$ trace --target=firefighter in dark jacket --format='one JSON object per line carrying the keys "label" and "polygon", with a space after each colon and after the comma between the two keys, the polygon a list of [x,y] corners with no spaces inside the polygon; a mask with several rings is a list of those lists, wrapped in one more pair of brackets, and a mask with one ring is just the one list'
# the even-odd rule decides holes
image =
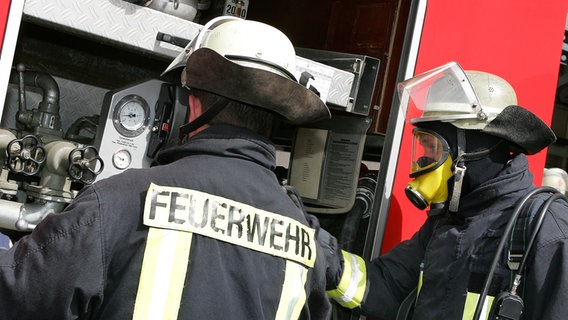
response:
{"label": "firefighter in dark jacket", "polygon": [[325,262],[309,221],[301,206],[280,184],[275,174],[275,147],[267,137],[274,116],[281,116],[294,124],[329,118],[329,110],[316,94],[297,83],[293,75],[296,56],[292,45],[286,36],[276,29],[262,23],[226,17],[212,19],[173,64],[169,74],[175,71],[179,62],[183,63],[182,84],[190,89],[190,123],[182,129],[191,136],[185,143],[161,151],[156,159],[159,165],[143,169],[133,169],[97,182],[83,190],[63,213],[49,216],[28,236],[15,243],[10,250],[0,254],[0,319],[261,319],[327,319],[331,308],[325,289]]}
{"label": "firefighter in dark jacket", "polygon": [[[518,106],[514,89],[504,80],[494,75],[477,71],[464,72],[457,63],[452,62],[401,83],[399,89],[402,107],[407,107],[413,129],[412,181],[407,185],[406,194],[419,209],[429,208],[427,221],[409,240],[404,241],[387,253],[370,262],[338,248],[334,237],[323,238],[324,232],[320,232],[320,240],[337,254],[328,256],[328,293],[342,305],[377,319],[486,319],[490,313],[494,320],[501,311],[500,319],[552,320],[565,319],[568,312],[568,205],[563,198],[553,201],[544,214],[540,228],[523,268],[519,266],[519,251],[511,251],[513,242],[505,231],[521,198],[536,189],[526,156],[539,152],[557,139],[551,130],[531,112]],[[524,219],[526,226],[521,225],[521,214],[516,229],[526,244],[533,234],[538,209],[526,209],[529,217]],[[552,193],[544,192],[535,195],[532,208],[539,208]],[[499,244],[505,235],[504,248],[497,256]],[[513,288],[513,276],[517,273],[520,280]],[[515,315],[508,315],[511,305]],[[514,300],[503,303],[503,297]]]}

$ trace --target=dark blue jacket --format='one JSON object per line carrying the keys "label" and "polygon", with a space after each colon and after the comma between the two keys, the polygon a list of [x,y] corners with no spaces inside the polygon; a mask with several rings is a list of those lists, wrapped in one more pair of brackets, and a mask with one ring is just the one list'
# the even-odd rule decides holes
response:
{"label": "dark blue jacket", "polygon": [[[401,302],[418,283],[422,264],[423,282],[414,310],[414,319],[462,319],[467,293],[478,291],[488,272],[504,229],[518,200],[535,188],[526,157],[521,154],[512,160],[508,166],[495,178],[485,183],[461,199],[458,213],[453,215],[440,215],[429,217],[425,223],[411,239],[402,243],[384,255],[367,264],[368,280],[368,292],[362,304],[362,311],[379,319],[394,319]],[[568,220],[568,206],[564,200],[554,202],[547,214],[526,267],[527,271],[520,292],[524,299],[526,320],[564,319],[568,314]],[[505,250],[496,271],[494,283],[496,292],[510,288],[511,272],[506,264],[507,254]]]}
{"label": "dark blue jacket", "polygon": [[[162,164],[151,168],[130,170],[100,181],[83,190],[62,214],[48,216],[29,236],[16,243],[12,249],[0,255],[0,319],[131,319],[135,302],[148,230],[141,220],[146,194],[150,184],[191,189],[233,200],[260,209],[290,217],[304,224],[308,224],[305,215],[284,192],[273,171],[275,164],[275,148],[269,141],[247,130],[221,125],[215,125],[191,139],[185,145],[168,150],[161,155]],[[281,258],[196,234],[192,240],[189,263],[178,319],[274,319],[280,297],[286,260]],[[305,291],[307,296],[300,319],[326,319],[331,306],[325,293],[325,263],[323,259],[316,259],[315,267],[308,269]]]}

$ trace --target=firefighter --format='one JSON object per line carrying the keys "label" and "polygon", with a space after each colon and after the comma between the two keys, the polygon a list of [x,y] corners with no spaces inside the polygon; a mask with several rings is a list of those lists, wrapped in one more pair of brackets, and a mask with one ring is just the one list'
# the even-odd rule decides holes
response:
{"label": "firefighter", "polygon": [[[540,188],[524,215],[514,214],[516,206],[524,196],[536,190],[526,157],[542,150],[557,139],[549,127],[529,111],[517,105],[516,95],[509,83],[495,75],[478,71],[463,71],[457,63],[452,62],[403,82],[399,86],[402,107],[407,108],[413,130],[411,181],[406,188],[406,194],[414,205],[421,209],[427,209],[427,220],[414,235],[385,254],[369,262],[356,255],[341,250],[334,238],[320,229],[319,240],[334,253],[328,255],[327,289],[330,296],[342,305],[378,319],[485,319],[491,312],[492,318],[536,320],[565,318],[568,313],[568,218],[568,203],[557,195]],[[532,235],[536,235],[531,252],[513,251],[513,243],[524,247]],[[545,212],[537,209],[551,196],[554,200]],[[538,217],[543,217],[539,232],[532,233]],[[505,232],[507,224],[517,221],[514,231]],[[509,241],[510,234],[520,236],[525,240]],[[513,286],[513,276],[518,274],[520,281]],[[526,263],[518,263],[526,254]],[[500,243],[504,243],[504,250],[499,250]],[[527,227],[520,222],[523,216]],[[515,215],[519,220],[510,220]],[[513,315],[507,314],[513,308]]]}
{"label": "firefighter", "polygon": [[280,116],[294,124],[330,118],[330,111],[317,95],[298,83],[294,76],[296,54],[288,38],[280,31],[263,23],[230,17],[220,17],[210,21],[168,69],[168,76],[180,70],[182,84],[189,89],[189,122],[181,131],[190,136],[184,143],[159,151],[156,167],[130,170],[97,182],[83,190],[61,214],[48,216],[30,235],[15,243],[11,249],[0,255],[0,319],[327,319],[332,306],[325,292],[325,262],[309,221],[315,220],[305,214],[293,191],[283,189],[275,174],[275,145],[267,138],[274,118]]}

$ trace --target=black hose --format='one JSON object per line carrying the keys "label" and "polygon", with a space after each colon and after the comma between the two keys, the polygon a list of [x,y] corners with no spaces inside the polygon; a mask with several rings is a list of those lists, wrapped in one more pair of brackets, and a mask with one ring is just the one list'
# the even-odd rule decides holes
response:
{"label": "black hose", "polygon": [[352,209],[347,214],[342,229],[339,240],[339,242],[344,250],[351,252],[355,243],[362,219],[368,216],[373,206],[375,190],[377,181],[377,175],[365,175],[359,179],[356,194],[356,198]]}
{"label": "black hose", "polygon": [[501,254],[509,238],[509,236],[518,216],[529,199],[536,194],[548,192],[551,193],[558,193],[559,191],[553,187],[544,186],[533,190],[523,197],[517,204],[505,228],[502,236],[498,245],[498,247],[481,292],[477,302],[473,320],[479,320],[487,294],[495,272],[498,263],[501,258]]}
{"label": "black hose", "polygon": [[348,213],[344,221],[340,236],[339,242],[342,249],[349,252],[353,252],[353,248],[360,225],[363,215],[365,211],[366,205],[362,200],[356,199],[354,204],[352,208]]}

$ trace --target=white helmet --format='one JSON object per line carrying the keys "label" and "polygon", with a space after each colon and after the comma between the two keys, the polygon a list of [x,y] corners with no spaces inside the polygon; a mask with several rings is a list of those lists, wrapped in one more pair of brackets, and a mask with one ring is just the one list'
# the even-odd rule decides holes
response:
{"label": "white helmet", "polygon": [[[464,86],[470,86],[476,98],[473,105],[469,106],[465,106],[464,110],[456,109],[456,104],[446,100],[440,100],[448,97],[443,95],[439,97],[443,90],[435,87],[440,84],[445,85],[448,79],[442,79],[433,86],[429,93],[423,116],[424,117],[430,116],[438,114],[442,122],[446,119],[456,127],[464,129],[482,129],[498,115],[506,107],[510,105],[517,105],[517,100],[516,93],[510,84],[500,77],[486,72],[467,70],[462,81]],[[453,119],[454,115],[464,112],[466,110],[466,116],[461,119]]]}
{"label": "white helmet", "polygon": [[521,147],[522,151],[527,154],[534,154],[555,141],[556,137],[550,128],[540,119],[527,109],[517,106],[517,98],[513,87],[506,81],[500,77],[489,73],[478,71],[465,71],[455,62],[451,62],[400,83],[398,87],[402,108],[414,107],[423,111],[419,117],[410,119],[410,123],[418,126],[422,123],[435,121],[448,122],[460,129],[473,130],[480,130],[491,135],[500,137]]}
{"label": "white helmet", "polygon": [[211,92],[230,99],[276,112],[292,123],[306,123],[330,118],[330,111],[318,95],[298,83],[294,75],[296,67],[296,56],[294,47],[286,35],[276,28],[263,23],[230,16],[222,16],[213,19],[206,24],[199,33],[170,65],[164,73],[182,67],[186,67],[182,73],[182,82],[185,86]]}
{"label": "white helmet", "polygon": [[203,26],[200,32],[172,62],[165,72],[185,65],[188,58],[194,51],[200,48],[211,48],[221,55],[234,62],[244,66],[267,70],[295,80],[294,75],[296,67],[296,55],[294,47],[286,35],[279,30],[269,25],[260,22],[243,19],[231,16],[221,16],[213,19]]}
{"label": "white helmet", "polygon": [[420,90],[424,90],[421,97],[422,101],[414,101],[417,108],[423,110],[423,114],[418,118],[410,119],[411,124],[430,121],[442,121],[451,123],[458,128],[467,129],[482,129],[490,122],[507,106],[517,104],[517,98],[514,90],[508,82],[497,76],[489,73],[478,71],[465,71],[455,62],[451,62],[432,71],[427,79],[421,78],[419,84],[410,84],[420,86]]}
{"label": "white helmet", "polygon": [[229,19],[231,20],[221,24],[209,32],[203,33],[199,35],[200,46],[210,48],[229,59],[243,66],[258,68],[267,70],[295,80],[294,74],[296,67],[296,55],[295,50],[292,44],[285,34],[273,27],[263,23],[238,19]]}

